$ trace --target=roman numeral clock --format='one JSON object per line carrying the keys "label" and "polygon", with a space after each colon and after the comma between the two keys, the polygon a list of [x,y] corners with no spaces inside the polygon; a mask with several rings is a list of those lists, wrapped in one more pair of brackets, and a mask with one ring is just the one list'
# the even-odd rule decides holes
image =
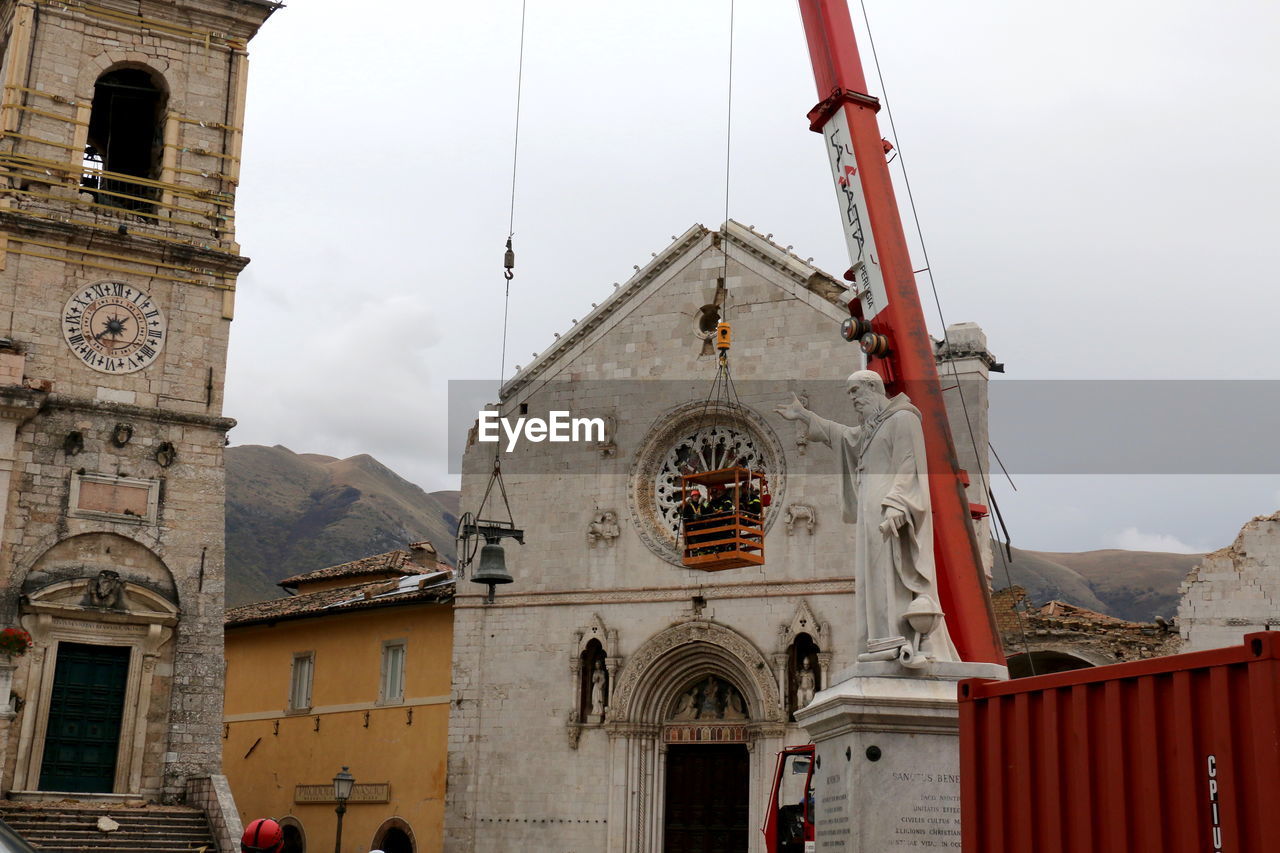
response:
{"label": "roman numeral clock", "polygon": [[70,349],[87,366],[102,373],[130,373],[147,367],[156,359],[162,349],[166,335],[165,318],[159,307],[147,293],[136,287],[119,281],[101,281],[78,289],[66,302],[62,319],[63,334]]}

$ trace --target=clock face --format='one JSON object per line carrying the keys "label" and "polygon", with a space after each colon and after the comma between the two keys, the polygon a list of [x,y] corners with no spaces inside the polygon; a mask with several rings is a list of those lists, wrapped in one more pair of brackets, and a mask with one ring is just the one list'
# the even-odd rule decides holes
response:
{"label": "clock face", "polygon": [[132,285],[116,281],[103,281],[83,287],[71,296],[65,306],[62,321],[64,337],[72,351],[90,368],[105,373],[128,373],[143,369],[154,361],[163,347],[166,329],[164,317],[159,307],[147,293]]}

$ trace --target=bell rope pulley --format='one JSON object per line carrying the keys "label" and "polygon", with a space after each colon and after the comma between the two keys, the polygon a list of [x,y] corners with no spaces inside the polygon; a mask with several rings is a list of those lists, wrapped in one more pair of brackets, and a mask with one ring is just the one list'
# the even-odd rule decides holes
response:
{"label": "bell rope pulley", "polygon": [[[500,540],[509,537],[524,545],[524,531],[515,526],[502,477],[499,458],[495,456],[492,473],[479,507],[475,513],[466,512],[459,520],[456,536],[458,569],[460,575],[465,577],[467,568],[476,562],[478,551],[478,563],[471,577],[472,582],[487,585],[487,603],[494,603],[496,585],[511,583],[513,579],[505,564],[505,554]],[[496,483],[508,517],[506,521],[484,518],[485,506]]]}

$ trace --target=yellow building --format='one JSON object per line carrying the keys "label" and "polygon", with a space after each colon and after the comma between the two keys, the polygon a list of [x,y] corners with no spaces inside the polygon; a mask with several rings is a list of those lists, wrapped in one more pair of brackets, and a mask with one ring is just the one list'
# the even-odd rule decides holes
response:
{"label": "yellow building", "polygon": [[332,779],[345,765],[356,782],[342,822],[342,853],[363,853],[377,847],[389,853],[419,853],[442,850],[452,634],[453,575],[426,542],[411,547],[288,578],[280,585],[297,593],[290,597],[243,606],[227,611],[225,640],[227,663],[223,763],[243,822],[270,815],[284,824],[288,853],[333,850],[337,825]]}

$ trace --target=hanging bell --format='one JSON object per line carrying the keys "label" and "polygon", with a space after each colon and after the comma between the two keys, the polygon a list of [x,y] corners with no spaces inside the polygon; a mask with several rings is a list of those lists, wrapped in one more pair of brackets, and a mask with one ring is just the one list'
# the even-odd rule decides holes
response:
{"label": "hanging bell", "polygon": [[489,602],[493,602],[494,586],[498,584],[505,584],[513,582],[513,578],[505,566],[505,553],[499,541],[487,541],[481,550],[478,567],[470,579],[474,582],[488,585]]}

